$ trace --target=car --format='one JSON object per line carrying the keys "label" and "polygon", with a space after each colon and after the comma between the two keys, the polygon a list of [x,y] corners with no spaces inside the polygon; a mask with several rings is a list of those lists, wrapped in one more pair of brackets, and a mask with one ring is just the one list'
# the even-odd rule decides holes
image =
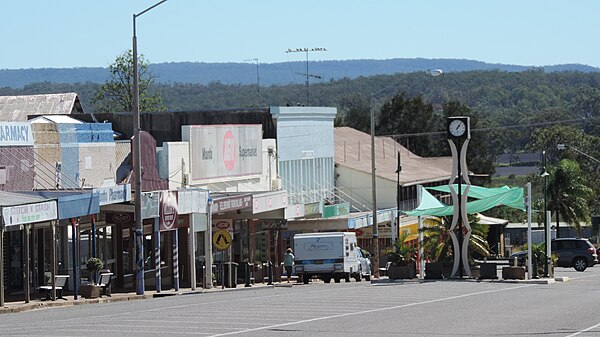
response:
{"label": "car", "polygon": [[357,256],[360,263],[361,269],[361,273],[362,277],[364,277],[366,281],[370,281],[371,279],[372,265],[370,258],[370,254],[367,250],[360,248],[358,249],[357,250]]}
{"label": "car", "polygon": [[572,267],[576,270],[581,272],[597,263],[598,263],[596,248],[585,238],[558,238],[551,241],[551,252],[556,255],[557,259],[556,264],[559,267]]}

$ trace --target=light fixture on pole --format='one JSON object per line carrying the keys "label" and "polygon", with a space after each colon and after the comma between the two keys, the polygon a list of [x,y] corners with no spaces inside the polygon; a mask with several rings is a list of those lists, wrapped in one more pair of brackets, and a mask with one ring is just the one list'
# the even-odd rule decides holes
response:
{"label": "light fixture on pole", "polygon": [[134,98],[133,105],[133,111],[134,143],[133,153],[135,184],[135,231],[136,267],[136,294],[140,295],[144,295],[144,263],[143,240],[142,214],[141,201],[141,177],[142,173],[141,164],[141,151],[140,128],[139,93],[138,63],[137,50],[136,23],[136,18],[142,15],[148,11],[167,1],[163,0],[137,14],[133,14],[133,33],[132,42],[133,46],[132,50],[133,58],[133,94]]}
{"label": "light fixture on pole", "polygon": [[[396,169],[397,176],[397,190],[396,192],[397,196],[396,196],[398,220],[397,223],[397,231],[398,235],[397,238],[401,237],[400,236],[400,231],[401,225],[400,221],[401,213],[400,215],[401,209],[400,211],[401,195],[400,174],[402,170],[401,161],[401,153],[402,152],[398,151],[397,158],[397,171]],[[392,230],[396,231],[396,227]]]}
{"label": "light fixture on pole", "polygon": [[305,75],[306,77],[305,83],[306,85],[306,106],[310,105],[309,104],[309,78],[312,77],[316,78],[321,79],[321,76],[309,74],[308,67],[308,60],[309,62],[308,56],[309,52],[323,51],[327,51],[327,49],[325,48],[298,48],[294,49],[288,49],[285,53],[302,52],[306,53],[306,72],[305,74],[299,73],[301,75]]}

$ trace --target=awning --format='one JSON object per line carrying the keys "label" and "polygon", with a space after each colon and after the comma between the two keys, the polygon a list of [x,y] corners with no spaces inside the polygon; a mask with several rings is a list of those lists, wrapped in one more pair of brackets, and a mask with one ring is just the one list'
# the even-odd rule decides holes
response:
{"label": "awning", "polygon": [[39,196],[21,193],[17,193],[0,191],[0,206],[2,209],[2,224],[6,230],[19,230],[22,224],[34,223],[55,220],[58,218],[58,212],[56,200]]}

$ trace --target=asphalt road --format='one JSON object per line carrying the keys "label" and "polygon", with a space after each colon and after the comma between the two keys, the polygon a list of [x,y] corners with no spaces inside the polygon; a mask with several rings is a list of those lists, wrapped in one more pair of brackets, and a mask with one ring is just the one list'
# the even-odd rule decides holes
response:
{"label": "asphalt road", "polygon": [[104,304],[83,305],[0,315],[0,336],[218,336],[512,336],[600,336],[600,265],[581,273],[565,268],[557,268],[557,276],[568,276],[572,280],[548,285],[540,285],[452,280],[448,281],[371,284],[367,282],[328,284],[318,282],[290,287],[256,288]]}

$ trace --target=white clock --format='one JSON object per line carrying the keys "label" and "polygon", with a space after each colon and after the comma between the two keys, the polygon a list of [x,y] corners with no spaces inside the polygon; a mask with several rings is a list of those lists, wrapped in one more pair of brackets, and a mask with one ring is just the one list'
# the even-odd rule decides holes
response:
{"label": "white clock", "polygon": [[467,131],[467,127],[464,121],[460,119],[456,119],[452,121],[451,121],[448,126],[448,131],[452,137],[462,137],[465,133]]}

